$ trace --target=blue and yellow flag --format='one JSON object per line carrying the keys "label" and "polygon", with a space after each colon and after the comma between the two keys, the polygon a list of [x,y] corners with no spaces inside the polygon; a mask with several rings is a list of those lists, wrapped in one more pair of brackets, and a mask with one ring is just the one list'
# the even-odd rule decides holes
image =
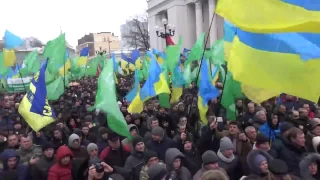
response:
{"label": "blue and yellow flag", "polygon": [[150,57],[151,57],[150,71],[146,81],[144,85],[141,89],[140,92],[140,96],[141,100],[145,101],[150,98],[162,93],[165,93],[170,94],[170,90],[164,74],[161,71],[161,69],[154,56],[151,52],[147,51],[146,54]]}
{"label": "blue and yellow flag", "polygon": [[46,97],[47,93],[45,81],[45,77],[46,65],[45,63],[41,68],[40,70],[34,77],[30,84],[30,89],[24,97],[21,102],[18,110],[20,114],[21,114],[28,124],[33,130],[37,132],[44,127],[49,124],[53,122],[54,122],[55,114],[53,110],[50,106]]}
{"label": "blue and yellow flag", "polygon": [[207,124],[206,112],[208,111],[208,107],[207,103],[211,100],[219,96],[220,94],[219,90],[212,85],[211,80],[212,82],[211,78],[208,73],[208,67],[207,60],[203,59],[202,62],[201,68],[201,72],[199,88],[198,100],[198,104],[200,119],[203,123],[203,124]]}
{"label": "blue and yellow flag", "polygon": [[264,33],[294,32],[307,32],[320,33],[320,8],[319,1],[313,0],[243,0],[239,1],[231,0],[222,0],[217,3],[216,12],[226,20],[227,20],[238,27],[249,32]]}
{"label": "blue and yellow flag", "polygon": [[77,62],[77,65],[80,66],[86,65],[87,63],[89,52],[90,51],[89,47],[86,47],[82,49],[80,53],[80,56]]}

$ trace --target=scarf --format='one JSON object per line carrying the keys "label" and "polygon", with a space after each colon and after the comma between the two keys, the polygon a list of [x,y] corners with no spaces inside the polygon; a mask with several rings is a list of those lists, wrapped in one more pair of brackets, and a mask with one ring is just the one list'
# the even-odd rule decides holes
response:
{"label": "scarf", "polygon": [[217,155],[223,162],[228,163],[232,162],[235,158],[234,154],[229,158],[226,157],[221,153],[220,148],[217,153]]}

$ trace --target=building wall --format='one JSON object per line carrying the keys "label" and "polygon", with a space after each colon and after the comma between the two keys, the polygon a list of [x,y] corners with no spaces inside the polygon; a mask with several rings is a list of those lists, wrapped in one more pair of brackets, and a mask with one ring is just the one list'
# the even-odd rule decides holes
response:
{"label": "building wall", "polygon": [[[114,34],[109,32],[104,32],[100,33],[97,33],[93,34],[94,38],[94,47],[95,51],[99,51],[101,49],[103,51],[109,51],[109,44],[110,46],[110,51],[116,51],[120,50],[120,41],[118,36],[114,36]],[[110,41],[112,42],[107,42]]]}
{"label": "building wall", "polygon": [[[172,38],[175,43],[177,43],[180,36],[182,37],[183,41],[183,47],[190,49],[195,42],[197,38],[198,38],[196,34],[197,24],[195,3],[197,0],[148,0],[148,19],[150,34],[150,42],[151,48],[155,48],[161,50],[165,50],[165,41],[157,36],[155,26],[163,26],[161,22],[163,18],[167,18],[168,23],[175,26],[175,36]],[[201,18],[202,32],[206,32],[206,37],[208,36],[208,32],[214,10],[209,4],[209,1],[211,2],[211,5],[216,3],[218,0],[199,0],[202,4],[202,20]],[[207,48],[211,46],[214,41],[223,37],[223,18],[215,14],[215,19],[210,32],[210,40],[208,44],[207,43]]]}

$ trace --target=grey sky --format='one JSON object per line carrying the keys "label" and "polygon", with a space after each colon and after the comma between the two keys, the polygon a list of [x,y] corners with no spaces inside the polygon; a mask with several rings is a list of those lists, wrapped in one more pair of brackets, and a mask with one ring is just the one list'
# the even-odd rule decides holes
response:
{"label": "grey sky", "polygon": [[56,38],[60,32],[60,26],[66,34],[66,38],[70,45],[75,47],[77,44],[77,39],[90,32],[114,32],[115,34],[120,36],[120,25],[124,23],[128,19],[133,16],[143,13],[147,8],[146,0],[50,0],[5,0],[1,2],[0,18],[2,17],[0,21],[0,33],[4,34],[6,29],[21,37],[27,37],[32,36],[36,37],[45,43],[49,40]]}

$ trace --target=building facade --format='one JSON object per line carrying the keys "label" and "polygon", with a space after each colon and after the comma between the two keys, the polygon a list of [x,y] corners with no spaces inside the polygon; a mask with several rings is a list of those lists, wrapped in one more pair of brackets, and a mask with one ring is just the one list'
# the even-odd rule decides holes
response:
{"label": "building facade", "polygon": [[[218,39],[223,37],[223,18],[217,15],[212,19],[214,12],[216,6],[217,0],[149,0],[148,3],[148,10],[147,10],[149,19],[148,19],[150,34],[150,43],[152,48],[156,48],[160,50],[164,50],[165,46],[165,40],[158,37],[156,33],[156,26],[163,26],[162,21],[163,19],[167,19],[168,23],[169,24],[175,27],[175,34],[172,38],[174,42],[178,43],[179,36],[182,36],[183,40],[183,47],[190,49],[198,37],[204,32],[206,32],[206,37],[209,36],[210,40],[206,47],[208,48]],[[209,28],[212,20],[213,20],[211,29],[209,35],[208,32]]]}
{"label": "building facade", "polygon": [[106,51],[107,53],[120,50],[120,42],[119,37],[114,35],[114,33],[108,32],[102,32],[98,33],[91,33],[82,37],[83,38],[78,39],[78,44],[76,48],[77,53],[80,53],[81,49],[85,47],[89,47],[90,48],[89,55],[91,57],[95,56],[97,52],[102,51]]}

